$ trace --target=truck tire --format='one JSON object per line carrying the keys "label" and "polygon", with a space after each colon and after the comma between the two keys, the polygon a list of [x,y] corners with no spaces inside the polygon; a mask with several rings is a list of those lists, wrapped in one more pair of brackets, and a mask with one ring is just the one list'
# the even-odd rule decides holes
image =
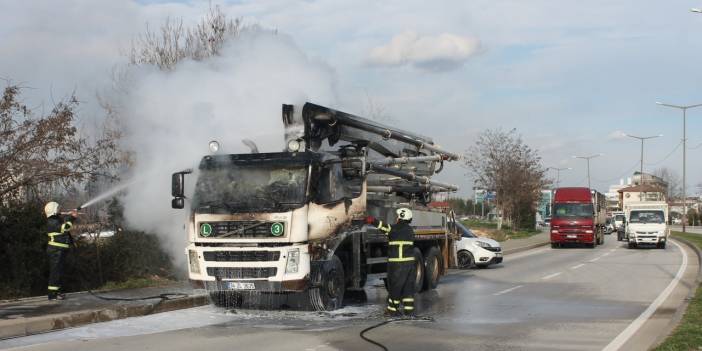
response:
{"label": "truck tire", "polygon": [[442,263],[440,252],[437,247],[431,247],[428,252],[426,256],[425,263],[425,277],[423,286],[425,290],[431,290],[436,288],[438,284],[441,274]]}
{"label": "truck tire", "polygon": [[552,242],[551,244],[551,248],[556,249],[561,247],[559,243]]}
{"label": "truck tire", "polygon": [[418,293],[423,291],[424,281],[424,268],[425,266],[423,256],[421,250],[415,246],[414,250],[415,266],[416,270],[415,281],[415,292]]}
{"label": "truck tire", "polygon": [[465,250],[462,250],[457,253],[457,264],[459,269],[468,269],[473,268],[473,267],[475,263],[473,255],[469,251]]}
{"label": "truck tire", "polygon": [[321,279],[319,286],[311,288],[308,291],[311,307],[317,311],[331,311],[343,307],[343,300],[345,292],[345,278],[343,265],[338,256],[334,255],[331,260],[327,261],[323,266],[320,279]]}
{"label": "truck tire", "polygon": [[632,249],[636,248],[636,244],[632,242],[628,242],[628,249]]}
{"label": "truck tire", "polygon": [[659,247],[657,248],[664,249],[666,248],[666,242],[661,242],[663,243],[659,243],[657,246]]}

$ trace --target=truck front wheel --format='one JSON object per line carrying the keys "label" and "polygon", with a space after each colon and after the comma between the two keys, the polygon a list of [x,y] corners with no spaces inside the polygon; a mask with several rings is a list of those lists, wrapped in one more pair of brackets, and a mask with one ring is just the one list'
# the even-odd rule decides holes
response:
{"label": "truck front wheel", "polygon": [[325,262],[322,266],[320,281],[318,286],[310,288],[308,292],[312,308],[318,311],[329,311],[341,308],[343,305],[343,299],[345,292],[345,276],[342,262],[335,254],[330,261]]}

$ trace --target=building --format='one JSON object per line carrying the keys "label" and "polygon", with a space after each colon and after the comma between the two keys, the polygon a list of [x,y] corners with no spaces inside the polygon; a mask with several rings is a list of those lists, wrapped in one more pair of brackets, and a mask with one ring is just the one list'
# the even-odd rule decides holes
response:
{"label": "building", "polygon": [[[668,188],[668,183],[660,177],[650,174],[643,172],[643,178],[641,173],[637,171],[633,175],[630,183],[634,185],[642,185],[640,184],[649,185],[653,185],[665,190]],[[640,181],[643,180],[643,183]]]}

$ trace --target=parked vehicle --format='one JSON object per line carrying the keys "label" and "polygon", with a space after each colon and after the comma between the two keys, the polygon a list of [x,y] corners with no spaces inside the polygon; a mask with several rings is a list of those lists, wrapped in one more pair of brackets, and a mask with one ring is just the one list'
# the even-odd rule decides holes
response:
{"label": "parked vehicle", "polygon": [[468,228],[461,223],[456,223],[456,227],[460,236],[454,243],[454,251],[457,255],[457,264],[458,268],[465,269],[474,267],[485,268],[493,264],[498,264],[503,262],[503,255],[500,243],[492,239],[488,238],[478,237]]}
{"label": "parked vehicle", "polygon": [[580,187],[571,187],[569,188],[559,188],[554,191],[554,195],[551,225],[550,227],[551,247],[558,248],[565,244],[578,243],[593,248],[597,245],[604,243],[604,230],[606,218],[606,200],[604,195],[588,188]]}
{"label": "parked vehicle", "polygon": [[667,225],[668,217],[668,204],[663,201],[656,201],[654,202],[647,202],[633,203],[625,207],[626,216],[627,220],[626,233],[628,240],[628,246],[630,249],[639,247],[641,245],[654,245],[659,248],[665,249],[669,234],[669,229]]}

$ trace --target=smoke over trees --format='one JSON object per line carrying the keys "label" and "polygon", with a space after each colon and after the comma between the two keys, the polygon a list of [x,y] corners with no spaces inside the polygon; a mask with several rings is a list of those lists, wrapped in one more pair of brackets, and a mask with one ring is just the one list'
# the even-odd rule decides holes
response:
{"label": "smoke over trees", "polygon": [[541,164],[541,158],[537,151],[526,145],[518,134],[513,130],[507,132],[499,130],[485,130],[480,134],[475,144],[468,149],[465,154],[465,165],[474,178],[475,186],[496,192],[496,205],[503,214],[503,218],[514,227],[521,228],[529,227],[533,221],[536,204],[540,198],[541,190],[550,183],[545,176],[546,170]]}

